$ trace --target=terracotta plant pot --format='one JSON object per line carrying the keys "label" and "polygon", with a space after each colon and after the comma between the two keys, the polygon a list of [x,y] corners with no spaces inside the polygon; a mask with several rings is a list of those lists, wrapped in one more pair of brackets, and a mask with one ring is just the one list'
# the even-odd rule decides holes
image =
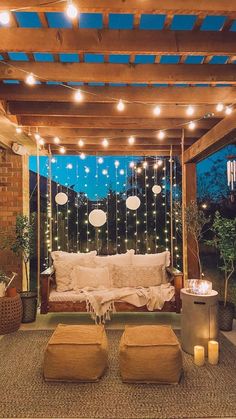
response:
{"label": "terracotta plant pot", "polygon": [[219,301],[219,329],[223,331],[231,331],[233,326],[233,322],[234,314],[235,307],[233,303],[229,302],[226,303],[226,306],[224,306],[224,302],[223,301]]}
{"label": "terracotta plant pot", "polygon": [[6,293],[6,297],[15,297],[17,295],[17,291],[16,287],[9,287],[8,289],[7,287]]}

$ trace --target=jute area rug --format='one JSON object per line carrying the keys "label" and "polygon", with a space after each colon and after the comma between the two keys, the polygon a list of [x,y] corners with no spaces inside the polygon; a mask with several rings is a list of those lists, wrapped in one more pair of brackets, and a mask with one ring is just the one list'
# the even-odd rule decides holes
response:
{"label": "jute area rug", "polygon": [[150,384],[123,384],[120,379],[118,365],[118,346],[122,331],[108,330],[110,349],[109,369],[100,382],[91,384],[45,383],[42,376],[42,363],[45,346],[53,331],[22,331],[3,337],[0,342],[0,418],[65,418],[144,419],[164,419],[220,417],[236,417],[236,348],[224,337],[220,336],[221,353],[219,366],[212,366],[196,367],[193,363],[192,356],[184,354],[184,375],[179,385],[173,386]]}

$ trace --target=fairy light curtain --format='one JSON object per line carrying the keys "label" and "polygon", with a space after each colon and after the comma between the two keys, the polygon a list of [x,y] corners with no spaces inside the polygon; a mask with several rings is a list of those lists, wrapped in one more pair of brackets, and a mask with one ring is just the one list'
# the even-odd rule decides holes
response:
{"label": "fairy light curtain", "polygon": [[[169,158],[153,156],[143,158],[135,156],[107,156],[103,157],[91,156],[82,159],[78,156],[59,156],[39,157],[42,161],[40,166],[45,168],[41,174],[41,182],[45,182],[46,188],[44,197],[44,188],[41,186],[41,226],[46,225],[42,229],[42,249],[43,267],[48,266],[50,250],[60,250],[72,252],[87,252],[95,249],[102,255],[126,252],[127,249],[134,248],[137,254],[154,253],[171,249],[171,243],[173,239],[173,260],[176,267],[181,268],[181,242],[178,236],[178,224],[173,210],[171,214],[170,168],[172,167],[172,191],[173,203],[181,199],[181,171],[179,162],[177,157],[173,157],[171,166]],[[100,209],[106,213],[106,223],[100,227],[96,228],[89,223],[89,215],[95,208]],[[137,197],[140,201],[139,207],[134,210],[127,208],[126,201],[128,197]],[[68,199],[62,206],[55,199],[58,193],[64,193]],[[171,216],[173,220],[173,237],[171,237]],[[35,170],[33,158],[31,157],[31,168]],[[42,204],[46,197],[46,205]]]}

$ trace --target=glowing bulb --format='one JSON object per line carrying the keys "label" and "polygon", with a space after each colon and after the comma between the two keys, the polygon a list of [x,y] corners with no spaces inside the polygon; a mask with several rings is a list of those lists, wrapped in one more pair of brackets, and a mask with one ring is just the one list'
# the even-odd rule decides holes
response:
{"label": "glowing bulb", "polygon": [[90,169],[87,167],[85,167],[85,172],[88,173],[90,172]]}
{"label": "glowing bulb", "polygon": [[154,107],[153,112],[155,116],[159,116],[161,112],[161,110],[160,106],[155,106],[155,109]]}
{"label": "glowing bulb", "polygon": [[31,85],[32,85],[36,84],[36,80],[34,75],[31,73],[27,75],[25,80],[26,84]]}
{"label": "glowing bulb", "polygon": [[232,108],[230,107],[226,107],[225,111],[226,115],[230,115],[232,112]]}
{"label": "glowing bulb", "polygon": [[16,127],[16,133],[18,134],[22,133],[22,128],[20,127]]}
{"label": "glowing bulb", "polygon": [[134,164],[135,165],[133,161],[129,163],[131,164],[130,165],[129,164],[130,168],[134,168]]}
{"label": "glowing bulb", "polygon": [[192,116],[194,113],[194,109],[190,104],[190,107],[189,105],[186,111],[186,112],[188,116]]}
{"label": "glowing bulb", "polygon": [[165,136],[165,132],[161,130],[158,132],[157,138],[158,136],[158,139],[162,140],[162,138],[163,140]]}
{"label": "glowing bulb", "polygon": [[73,167],[74,166],[70,163],[68,164],[67,164],[66,168],[68,169],[72,169]]}
{"label": "glowing bulb", "polygon": [[61,154],[65,154],[65,150],[66,151],[64,147],[60,147],[59,150],[59,151]]}
{"label": "glowing bulb", "polygon": [[117,159],[114,164],[116,168],[118,168],[120,164],[120,163]]}
{"label": "glowing bulb", "polygon": [[225,106],[221,103],[218,103],[216,107],[216,111],[219,112],[223,111],[224,107]]}
{"label": "glowing bulb", "polygon": [[124,175],[125,173],[125,172],[122,168],[119,173],[121,174],[119,175]]}
{"label": "glowing bulb", "polygon": [[86,157],[85,153],[81,153],[80,156],[80,157],[83,161]]}
{"label": "glowing bulb", "polygon": [[107,139],[104,139],[102,142],[103,147],[108,147],[109,143]]}
{"label": "glowing bulb", "polygon": [[157,169],[158,168],[158,164],[156,162],[153,167],[155,169]]}
{"label": "glowing bulb", "polygon": [[83,147],[84,146],[84,142],[81,138],[78,142],[79,147]]}
{"label": "glowing bulb", "polygon": [[74,100],[77,102],[81,102],[83,100],[83,96],[80,89],[78,89],[77,91],[76,89],[74,96]]}
{"label": "glowing bulb", "polygon": [[56,163],[56,159],[54,158],[52,158],[51,161],[51,163]]}
{"label": "glowing bulb", "polygon": [[103,169],[102,172],[103,175],[107,175],[108,173],[107,169]]}
{"label": "glowing bulb", "polygon": [[191,121],[188,126],[190,130],[194,130],[196,126],[196,123],[193,121]]}
{"label": "glowing bulb", "polygon": [[125,108],[124,102],[121,100],[120,99],[117,105],[118,112],[119,110],[120,112],[124,110]]}
{"label": "glowing bulb", "polygon": [[7,25],[10,21],[10,15],[8,11],[4,11],[0,13],[0,23],[3,25]]}
{"label": "glowing bulb", "polygon": [[40,138],[38,141],[39,145],[43,146],[45,143],[44,139]]}
{"label": "glowing bulb", "polygon": [[205,209],[207,208],[207,204],[203,203],[205,204],[202,204],[202,208]]}
{"label": "glowing bulb", "polygon": [[55,144],[59,144],[60,142],[60,141],[59,137],[54,137],[53,141],[54,141]]}
{"label": "glowing bulb", "polygon": [[36,133],[35,134],[34,136],[36,141],[39,141],[41,137],[40,138],[40,134]]}
{"label": "glowing bulb", "polygon": [[142,171],[142,170],[139,166],[137,169],[137,173],[141,173]]}
{"label": "glowing bulb", "polygon": [[131,146],[132,145],[135,143],[135,138],[132,136],[130,136],[128,140],[128,142]]}
{"label": "glowing bulb", "polygon": [[148,163],[146,162],[143,163],[143,168],[147,168],[148,167]]}
{"label": "glowing bulb", "polygon": [[74,5],[72,1],[68,1],[67,8],[66,7],[66,12],[67,16],[71,19],[75,19],[78,15],[78,10],[75,5]]}
{"label": "glowing bulb", "polygon": [[100,164],[103,164],[104,160],[101,156],[98,160],[99,165]]}

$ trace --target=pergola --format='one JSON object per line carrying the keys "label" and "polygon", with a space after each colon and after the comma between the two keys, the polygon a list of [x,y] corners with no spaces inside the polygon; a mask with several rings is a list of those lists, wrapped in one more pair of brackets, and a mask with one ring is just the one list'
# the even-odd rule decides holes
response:
{"label": "pergola", "polygon": [[[83,152],[90,154],[180,155],[183,169],[183,202],[185,206],[196,197],[196,163],[226,145],[235,141],[236,127],[236,112],[233,108],[236,98],[236,74],[235,70],[236,54],[236,34],[234,27],[236,16],[236,0],[193,1],[175,0],[98,0],[73,0],[81,14],[100,14],[101,27],[93,29],[80,27],[80,19],[74,19],[70,27],[53,28],[49,18],[51,13],[64,13],[66,1],[20,0],[2,0],[0,6],[0,11],[11,11],[9,27],[0,27],[0,96],[1,106],[0,129],[0,142],[6,150],[10,149],[14,140],[28,147],[29,154],[36,154],[37,146],[33,133],[39,133],[46,143],[39,153],[47,153],[49,148],[51,153],[58,153],[58,148],[53,139],[60,136],[60,146],[64,147],[67,154],[79,154],[78,138],[84,141]],[[10,151],[6,151],[5,163],[0,163],[3,193],[7,196],[7,206],[0,208],[1,223],[5,226],[14,221],[16,211],[22,208],[26,211],[27,172],[25,164],[26,157],[13,156]],[[185,273],[193,277],[198,274],[197,264],[188,248],[193,245],[190,238],[184,235],[184,261]],[[11,203],[17,198],[12,194],[13,182],[9,188],[3,181],[15,167],[16,161],[19,169],[19,205]],[[132,24],[129,29],[113,29],[110,20],[112,13],[130,17]],[[162,27],[157,30],[142,27],[143,16],[162,16]],[[179,15],[192,16],[193,22],[190,30],[175,29],[174,21]],[[39,23],[34,27],[20,24],[17,14],[19,12],[33,13]],[[205,20],[208,16],[221,18],[217,29],[201,30]],[[31,72],[39,83],[33,86],[26,84],[25,79]],[[77,89],[81,90],[84,102],[74,103],[73,95]],[[36,54],[51,54],[52,59],[48,63],[36,59]],[[74,62],[64,62],[61,54],[72,54],[78,56]],[[100,61],[93,62],[86,59],[89,54],[101,55]],[[16,53],[24,53],[25,59],[17,61],[11,58]],[[123,112],[116,111],[120,99],[126,106]],[[103,149],[102,138],[109,138],[109,148]],[[159,116],[153,114],[153,108],[158,105],[162,108]],[[215,111],[218,103],[227,107],[227,111]],[[189,105],[194,108],[194,116],[187,113]],[[135,136],[135,144],[129,144],[129,136]],[[19,135],[15,131],[16,125],[24,131]],[[12,267],[9,257],[4,263]],[[111,56],[121,57],[115,63]],[[158,135],[161,131],[165,133],[165,139]],[[196,125],[195,129],[188,124],[193,121]],[[138,61],[137,56],[145,57]]]}

